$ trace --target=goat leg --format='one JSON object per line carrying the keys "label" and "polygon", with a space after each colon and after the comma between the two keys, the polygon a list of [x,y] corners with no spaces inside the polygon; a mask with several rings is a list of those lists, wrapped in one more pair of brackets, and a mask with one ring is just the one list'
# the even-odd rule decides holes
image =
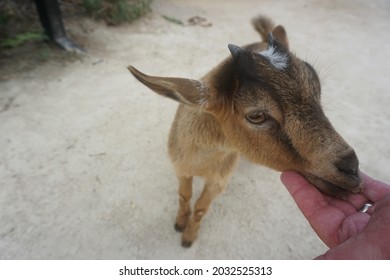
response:
{"label": "goat leg", "polygon": [[176,218],[175,229],[176,231],[181,232],[184,230],[187,225],[189,218],[191,214],[190,202],[192,194],[192,181],[193,177],[178,176],[179,182],[179,208],[178,213]]}
{"label": "goat leg", "polygon": [[198,232],[202,219],[207,212],[212,202],[224,189],[226,182],[222,183],[215,181],[206,181],[204,188],[200,196],[196,202],[194,208],[194,212],[189,221],[182,235],[182,247],[190,247],[197,237]]}

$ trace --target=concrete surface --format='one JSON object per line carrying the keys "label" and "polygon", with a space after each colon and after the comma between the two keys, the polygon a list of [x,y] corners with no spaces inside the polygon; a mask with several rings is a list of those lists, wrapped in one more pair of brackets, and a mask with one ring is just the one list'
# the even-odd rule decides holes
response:
{"label": "concrete surface", "polygon": [[[126,68],[130,63],[149,74],[198,78],[229,54],[227,43],[244,44],[259,40],[249,23],[251,18],[260,13],[266,14],[285,26],[289,35],[291,48],[296,54],[314,64],[323,80],[323,103],[327,114],[337,129],[356,150],[361,162],[361,169],[380,180],[390,182],[389,110],[390,100],[390,47],[390,2],[354,0],[312,1],[205,1],[154,0],[152,14],[132,24],[114,28],[87,21],[86,48],[90,51],[83,60],[65,64],[50,62],[18,77],[0,83],[0,108],[10,107],[0,113],[0,259],[310,259],[325,251],[326,247],[315,235],[280,182],[279,173],[241,160],[225,192],[214,203],[202,226],[198,241],[189,249],[180,248],[180,236],[173,228],[177,205],[177,184],[166,151],[167,134],[176,108],[175,102],[157,96],[130,76]],[[212,27],[180,26],[166,20],[161,15],[171,16],[185,21],[192,16],[202,16],[212,23]],[[197,180],[196,194],[200,192],[201,181]]]}

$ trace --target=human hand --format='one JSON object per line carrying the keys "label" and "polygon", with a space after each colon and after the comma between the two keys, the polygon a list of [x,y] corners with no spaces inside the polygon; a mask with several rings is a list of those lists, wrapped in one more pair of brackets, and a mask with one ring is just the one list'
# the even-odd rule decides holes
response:
{"label": "human hand", "polygon": [[[350,194],[346,200],[337,199],[322,193],[299,174],[287,171],[282,173],[281,180],[291,194],[301,211],[317,234],[331,250],[316,258],[321,259],[390,259],[390,186],[382,182],[375,180],[362,173],[364,189],[360,194]],[[374,205],[365,213],[359,211],[365,203],[370,203]]]}

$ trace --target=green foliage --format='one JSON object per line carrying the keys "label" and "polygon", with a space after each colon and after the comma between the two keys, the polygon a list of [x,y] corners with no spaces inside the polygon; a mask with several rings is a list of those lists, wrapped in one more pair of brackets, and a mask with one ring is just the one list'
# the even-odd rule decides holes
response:
{"label": "green foliage", "polygon": [[101,19],[112,25],[117,25],[124,22],[130,22],[142,16],[150,11],[150,6],[151,0],[82,0],[82,4],[86,12],[91,16],[97,19]]}
{"label": "green foliage", "polygon": [[5,13],[0,11],[0,27],[1,27],[7,23],[8,21],[8,15]]}
{"label": "green foliage", "polygon": [[45,46],[43,47],[37,51],[36,56],[37,61],[41,62],[45,62],[49,60],[52,55],[50,50],[48,46]]}
{"label": "green foliage", "polygon": [[14,48],[22,45],[28,42],[33,42],[42,41],[46,39],[47,39],[47,37],[44,33],[40,32],[32,32],[27,32],[21,33],[11,38],[6,38],[1,41],[0,42],[0,46],[3,47],[10,48]]}
{"label": "green foliage", "polygon": [[163,18],[168,21],[179,25],[184,25],[184,23],[180,20],[176,18],[170,16],[162,15]]}
{"label": "green foliage", "polygon": [[102,9],[102,0],[82,0],[82,4],[84,8],[89,15],[98,15],[101,13]]}

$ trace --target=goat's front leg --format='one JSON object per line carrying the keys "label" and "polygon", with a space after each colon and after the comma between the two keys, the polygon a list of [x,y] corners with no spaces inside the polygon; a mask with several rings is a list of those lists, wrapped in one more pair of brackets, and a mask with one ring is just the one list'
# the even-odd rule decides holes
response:
{"label": "goat's front leg", "polygon": [[197,237],[198,232],[202,219],[207,212],[209,208],[211,203],[224,189],[226,182],[222,183],[215,181],[206,181],[204,188],[200,196],[196,202],[194,208],[194,212],[189,221],[182,235],[182,247],[190,247]]}
{"label": "goat's front leg", "polygon": [[176,218],[175,229],[180,232],[184,230],[187,225],[189,218],[191,214],[190,202],[192,194],[192,181],[193,177],[178,176],[179,182],[179,208],[178,213]]}

